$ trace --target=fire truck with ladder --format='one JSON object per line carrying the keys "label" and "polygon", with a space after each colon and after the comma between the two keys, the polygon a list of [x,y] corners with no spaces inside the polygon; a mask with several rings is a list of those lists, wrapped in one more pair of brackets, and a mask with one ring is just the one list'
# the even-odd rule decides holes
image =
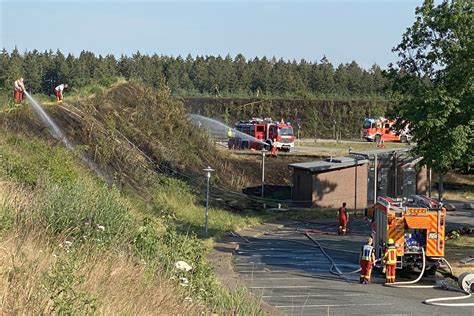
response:
{"label": "fire truck with ladder", "polygon": [[[274,121],[270,118],[254,118],[247,121],[240,121],[234,125],[237,132],[233,136],[229,138],[228,145],[229,149],[254,149],[259,150],[264,148],[268,149],[273,146],[276,146],[279,150],[288,151],[294,146],[295,137],[292,125],[288,122],[280,121]],[[252,137],[245,137],[246,134]]]}
{"label": "fire truck with ladder", "polygon": [[374,141],[378,143],[382,140],[387,141],[396,141],[404,143],[408,143],[412,141],[412,136],[409,132],[408,128],[406,128],[402,131],[395,130],[394,125],[396,124],[396,120],[390,120],[380,117],[374,118],[370,117],[365,119],[362,128],[362,135],[366,140],[371,142]]}
{"label": "fire truck with ladder", "polygon": [[368,209],[368,217],[375,221],[372,227],[374,238],[374,246],[377,259],[383,257],[384,249],[388,240],[393,239],[397,248],[397,269],[413,270],[422,268],[423,258],[423,253],[425,254],[426,262],[426,269],[427,273],[434,273],[443,259],[445,247],[445,223],[446,211],[438,201],[419,195],[413,195],[407,199],[403,200],[386,197],[379,197],[374,205]]}

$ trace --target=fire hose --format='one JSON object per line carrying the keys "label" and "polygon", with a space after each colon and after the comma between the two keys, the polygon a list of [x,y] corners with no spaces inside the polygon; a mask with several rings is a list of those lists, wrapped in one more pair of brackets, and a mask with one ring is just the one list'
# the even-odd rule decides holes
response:
{"label": "fire hose", "polygon": [[[426,265],[426,261],[425,252],[423,248],[421,248],[422,252],[423,264],[421,272],[419,276],[415,280],[403,282],[399,282],[384,284],[385,286],[403,288],[440,288],[451,291],[459,292],[465,294],[461,296],[449,297],[443,297],[428,299],[424,300],[423,303],[429,305],[449,307],[467,307],[474,306],[474,303],[441,303],[439,302],[458,300],[471,298],[472,294],[470,292],[470,286],[468,282],[473,281],[474,277],[470,277],[471,274],[465,273],[460,276],[458,280],[460,287],[459,289],[452,286],[446,285],[415,285],[422,277],[425,271]],[[453,276],[453,271],[451,266],[447,260],[443,258],[443,260],[447,265],[450,269],[451,276]]]}
{"label": "fire hose", "polygon": [[[449,307],[467,307],[474,306],[474,303],[442,303],[440,302],[465,299],[471,298],[474,287],[474,274],[468,273],[468,272],[461,274],[458,280],[460,288],[456,288],[448,285],[416,285],[416,283],[420,281],[425,271],[426,265],[426,259],[424,249],[422,249],[423,266],[420,275],[415,280],[402,282],[388,283],[384,283],[385,286],[401,288],[441,288],[447,290],[463,293],[465,295],[452,297],[442,297],[423,300],[423,303],[429,305]],[[358,273],[361,269],[360,268],[356,270],[344,273],[341,272],[332,258],[327,253],[324,249],[329,249],[323,246],[315,239],[306,232],[305,236],[309,238],[321,251],[327,258],[331,262],[330,273],[343,277],[347,280],[346,274]],[[443,258],[443,260],[450,269],[450,274],[453,275],[453,271],[451,266],[447,260]],[[338,249],[332,249],[330,250],[349,252],[349,251]],[[379,258],[376,262],[381,260]]]}

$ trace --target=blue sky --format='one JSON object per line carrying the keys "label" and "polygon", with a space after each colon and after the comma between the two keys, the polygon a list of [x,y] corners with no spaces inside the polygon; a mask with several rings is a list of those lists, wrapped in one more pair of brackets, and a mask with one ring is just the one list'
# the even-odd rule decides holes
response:
{"label": "blue sky", "polygon": [[303,58],[309,61],[318,61],[325,55],[334,65],[354,61],[367,68],[375,62],[385,68],[387,64],[396,60],[396,55],[391,52],[391,48],[399,43],[404,30],[413,23],[415,6],[421,5],[421,1],[398,0],[296,1],[176,1],[172,2],[158,1],[87,1],[12,1],[0,0],[1,36],[0,46],[10,51],[16,46],[20,51],[37,49],[41,51],[48,49],[59,49],[64,53],[78,54],[83,50],[89,50],[97,54],[131,55],[138,50],[142,53],[170,55],[234,55],[241,53],[248,58],[264,56],[298,60]]}

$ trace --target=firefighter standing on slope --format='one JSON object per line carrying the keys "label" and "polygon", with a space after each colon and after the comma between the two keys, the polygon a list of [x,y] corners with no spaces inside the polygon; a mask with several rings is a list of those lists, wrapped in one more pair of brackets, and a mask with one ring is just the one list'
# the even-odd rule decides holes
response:
{"label": "firefighter standing on slope", "polygon": [[232,141],[233,136],[233,132],[231,128],[229,127],[227,131],[228,144],[228,148],[231,149],[235,148],[234,147],[233,140]]}
{"label": "firefighter standing on slope", "polygon": [[395,272],[397,260],[397,250],[393,239],[390,238],[388,241],[388,246],[384,254],[384,258],[386,274],[386,283],[394,283],[395,281]]}
{"label": "firefighter standing on slope", "polygon": [[362,247],[360,256],[359,260],[361,268],[360,281],[360,283],[369,284],[371,283],[371,275],[373,266],[375,262],[375,253],[374,249],[372,245],[373,241],[372,237],[367,238],[367,244],[366,244]]}
{"label": "firefighter standing on slope", "polygon": [[346,204],[346,202],[343,202],[342,207],[338,210],[338,214],[339,226],[338,235],[345,235],[347,230],[347,227],[348,217],[345,210]]}
{"label": "firefighter standing on slope", "polygon": [[24,80],[22,77],[14,81],[14,90],[13,95],[14,93],[14,99],[16,104],[20,104],[22,102],[24,95],[24,91],[26,90],[24,84]]}
{"label": "firefighter standing on slope", "polygon": [[62,103],[63,99],[63,93],[64,89],[68,88],[68,85],[66,84],[60,84],[54,88],[54,93],[57,99],[58,104],[59,103]]}

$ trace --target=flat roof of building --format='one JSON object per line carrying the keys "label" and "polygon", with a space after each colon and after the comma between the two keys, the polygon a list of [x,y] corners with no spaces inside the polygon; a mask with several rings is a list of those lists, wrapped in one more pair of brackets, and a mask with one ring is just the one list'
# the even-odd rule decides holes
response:
{"label": "flat roof of building", "polygon": [[365,151],[361,151],[357,152],[353,151],[349,154],[354,155],[371,156],[378,155],[382,155],[394,153],[399,153],[408,152],[415,148],[413,147],[415,146],[409,146],[405,147],[392,148],[374,149]]}
{"label": "flat roof of building", "polygon": [[357,165],[363,165],[369,161],[365,159],[355,159],[351,157],[336,157],[332,158],[328,158],[325,160],[309,162],[291,164],[288,166],[297,169],[306,170],[312,172],[316,172],[320,171],[340,169]]}

